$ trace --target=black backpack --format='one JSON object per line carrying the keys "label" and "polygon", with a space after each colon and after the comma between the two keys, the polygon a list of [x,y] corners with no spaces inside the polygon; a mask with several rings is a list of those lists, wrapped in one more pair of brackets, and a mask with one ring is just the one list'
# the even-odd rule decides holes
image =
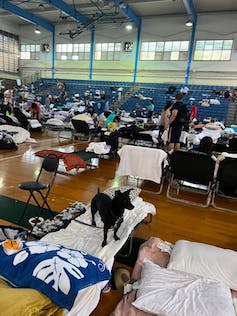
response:
{"label": "black backpack", "polygon": [[4,131],[0,131],[0,149],[12,149],[16,150],[18,147],[11,136],[7,133]]}

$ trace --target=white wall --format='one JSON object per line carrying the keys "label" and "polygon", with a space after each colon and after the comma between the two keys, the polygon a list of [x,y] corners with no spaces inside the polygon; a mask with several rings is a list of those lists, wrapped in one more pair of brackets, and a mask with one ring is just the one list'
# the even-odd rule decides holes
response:
{"label": "white wall", "polygon": [[[237,45],[236,41],[237,33],[236,13],[223,14],[199,14],[196,35],[196,39],[234,39],[234,47],[230,61],[212,61],[204,62],[192,61],[190,77],[190,83],[203,84],[224,85],[237,85]],[[120,61],[93,61],[93,80],[100,80],[133,81],[133,75],[137,34],[136,29],[128,33],[122,24],[113,23],[109,25],[96,24],[95,33],[95,42],[121,42],[123,46],[124,41],[130,41],[134,43],[132,52],[124,52],[122,49]],[[190,40],[191,34],[191,29],[186,27],[184,23],[188,17],[179,15],[175,16],[164,16],[144,19],[142,22],[141,41]],[[183,61],[138,61],[137,78],[137,82],[184,82],[187,63]],[[20,65],[23,73],[32,73],[37,71],[41,71],[42,76],[51,77],[52,59],[52,37],[51,33],[41,29],[41,34],[37,35],[33,32],[34,26],[31,25],[18,28],[21,43],[49,43],[50,47],[50,53],[41,52],[40,61],[21,61]],[[89,61],[59,61],[55,60],[55,78],[89,79]],[[91,36],[90,31],[86,31],[71,40],[68,35],[59,35],[60,32],[67,32],[71,27],[76,28],[76,23],[72,25],[66,24],[61,24],[56,27],[56,43],[80,43],[90,42]],[[9,31],[15,27],[7,25]]]}

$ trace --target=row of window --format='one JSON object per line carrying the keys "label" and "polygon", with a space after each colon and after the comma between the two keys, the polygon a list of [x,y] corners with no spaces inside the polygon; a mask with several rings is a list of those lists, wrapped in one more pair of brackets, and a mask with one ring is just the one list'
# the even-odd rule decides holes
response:
{"label": "row of window", "polygon": [[[140,60],[161,61],[165,61],[172,60],[170,61],[187,60],[189,48],[189,41],[163,41],[161,42],[142,42],[140,52]],[[216,61],[223,60],[230,60],[233,44],[233,40],[199,40],[201,41],[196,41],[195,46],[193,59],[197,61],[210,60]],[[88,43],[84,43],[80,44],[56,44],[56,60],[90,60],[90,53],[91,45]],[[120,55],[122,46],[121,43],[96,43],[94,55],[95,60],[120,60]],[[40,45],[21,45],[21,59],[40,59]]]}
{"label": "row of window", "polygon": [[16,73],[18,70],[18,63],[19,57],[18,59],[19,53],[19,47],[18,40],[15,35],[2,31],[0,31],[0,71],[11,72]]}

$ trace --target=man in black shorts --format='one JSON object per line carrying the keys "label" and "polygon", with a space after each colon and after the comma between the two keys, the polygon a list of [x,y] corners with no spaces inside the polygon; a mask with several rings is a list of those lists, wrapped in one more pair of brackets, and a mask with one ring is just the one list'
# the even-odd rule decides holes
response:
{"label": "man in black shorts", "polygon": [[169,145],[168,149],[169,151],[178,150],[180,149],[180,137],[183,125],[179,118],[180,118],[180,114],[182,110],[183,105],[182,101],[183,95],[181,94],[177,94],[173,105],[171,109],[171,114],[168,122],[165,128],[169,128],[168,133],[168,139]]}

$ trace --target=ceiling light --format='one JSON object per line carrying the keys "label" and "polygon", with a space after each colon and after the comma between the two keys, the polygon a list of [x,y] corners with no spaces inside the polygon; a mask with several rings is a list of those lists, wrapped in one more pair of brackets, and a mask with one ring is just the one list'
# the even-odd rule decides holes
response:
{"label": "ceiling light", "polygon": [[189,27],[193,26],[193,22],[190,20],[189,20],[185,22],[185,25]]}
{"label": "ceiling light", "polygon": [[41,32],[39,28],[35,28],[34,32],[37,34],[40,34]]}
{"label": "ceiling light", "polygon": [[131,31],[133,29],[133,25],[131,24],[126,24],[125,28],[126,28],[127,31]]}

